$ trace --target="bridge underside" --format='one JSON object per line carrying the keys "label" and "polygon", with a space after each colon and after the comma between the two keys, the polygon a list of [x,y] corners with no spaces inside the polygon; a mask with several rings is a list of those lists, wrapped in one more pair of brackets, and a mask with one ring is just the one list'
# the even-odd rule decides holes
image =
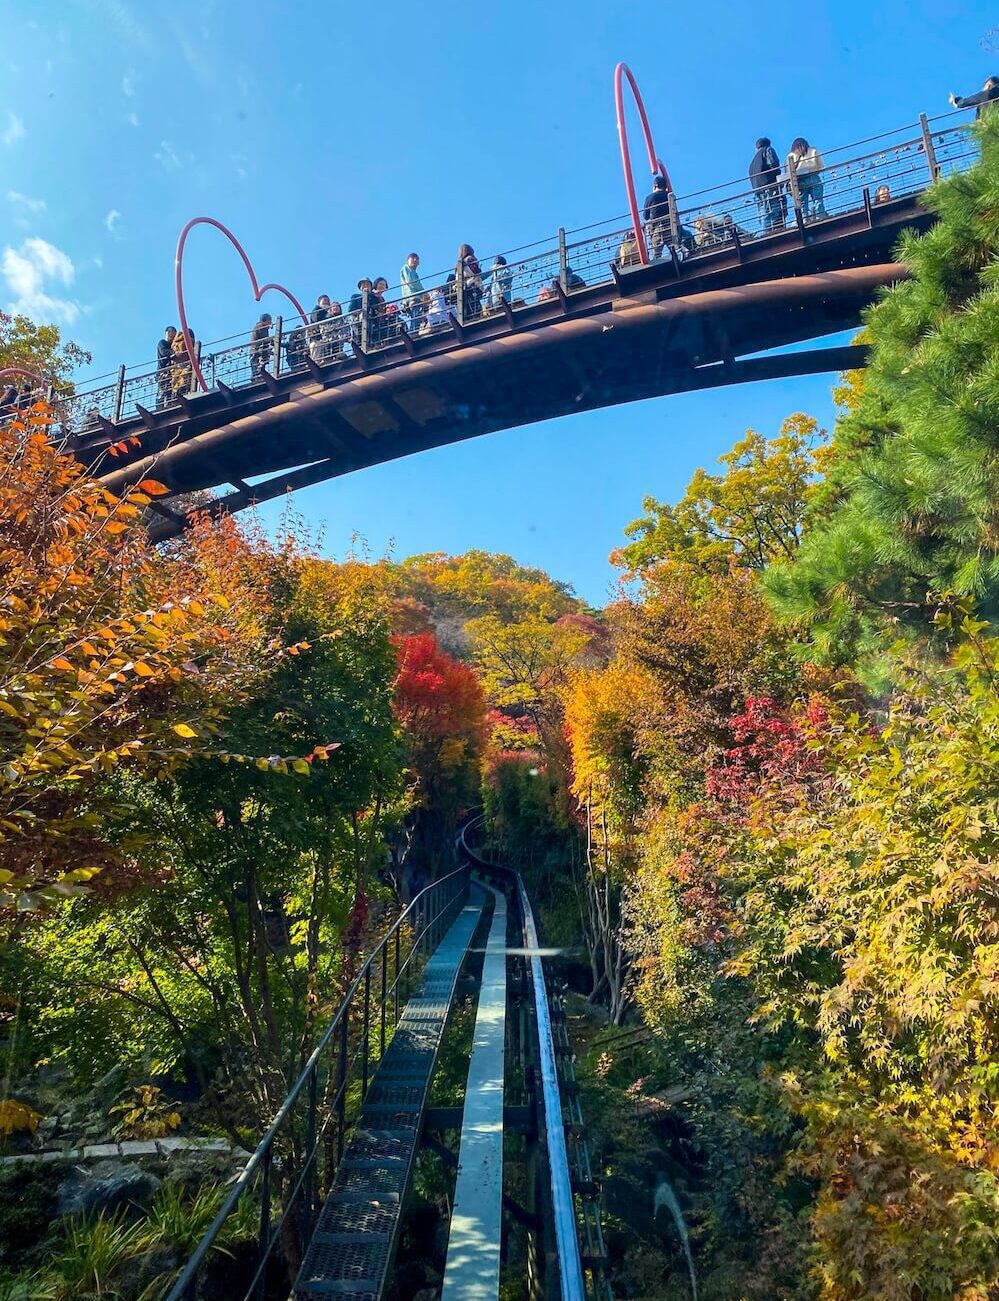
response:
{"label": "bridge underside", "polygon": [[[154,476],[168,487],[152,529],[154,538],[168,537],[183,528],[183,502],[171,507],[170,498],[226,484],[232,489],[211,504],[211,511],[234,510],[353,470],[497,430],[651,397],[766,378],[836,370],[863,364],[863,348],[826,348],[769,356],[749,356],[853,328],[879,288],[905,275],[890,255],[902,227],[926,227],[930,217],[913,201],[903,200],[870,213],[824,222],[813,230],[783,232],[746,249],[728,247],[690,267],[665,261],[619,275],[615,281],[507,316],[493,316],[433,339],[401,342],[389,351],[263,380],[244,389],[213,391],[185,401],[183,410],[156,413],[73,448],[116,491],[142,477]],[[107,444],[137,432],[141,446],[126,458],[108,459]]]}

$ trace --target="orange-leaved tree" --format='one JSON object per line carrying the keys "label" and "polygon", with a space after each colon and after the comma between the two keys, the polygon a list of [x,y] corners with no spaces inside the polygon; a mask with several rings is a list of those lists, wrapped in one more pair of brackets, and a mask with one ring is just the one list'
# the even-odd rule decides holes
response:
{"label": "orange-leaved tree", "polygon": [[51,412],[41,402],[20,419],[0,427],[0,910],[28,911],[42,900],[72,893],[102,869],[120,864],[119,854],[102,836],[101,786],[106,775],[123,765],[162,774],[211,743],[223,710],[260,669],[266,647],[267,578],[232,525],[201,525],[180,548],[159,553],[150,546],[141,515],[161,486],[149,480],[119,499],[48,441]]}

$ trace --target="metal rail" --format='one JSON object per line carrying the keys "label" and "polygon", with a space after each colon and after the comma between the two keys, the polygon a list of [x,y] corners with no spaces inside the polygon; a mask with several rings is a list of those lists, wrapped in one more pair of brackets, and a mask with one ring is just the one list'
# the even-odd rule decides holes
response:
{"label": "metal rail", "polygon": [[[594,1207],[582,1215],[582,1233],[587,1245],[592,1285],[588,1292],[585,1282],[571,1166],[566,1138],[566,1124],[549,994],[541,958],[539,937],[532,906],[521,875],[513,869],[485,859],[468,845],[467,833],[484,825],[484,818],[478,817],[463,826],[459,839],[460,846],[470,863],[488,873],[499,873],[513,880],[522,914],[525,944],[529,961],[539,1044],[542,1097],[548,1153],[549,1183],[559,1270],[560,1301],[584,1301],[588,1297],[610,1298],[605,1280],[596,1278],[597,1261],[603,1254],[603,1242],[598,1210]],[[577,1132],[574,1144],[585,1152],[585,1141],[579,1137],[580,1117],[577,1105],[572,1124]],[[587,1153],[585,1173],[589,1175],[589,1159]],[[563,1060],[570,1060],[563,1051]]]}
{"label": "metal rail", "polygon": [[[443,332],[461,332],[467,323],[490,316],[504,315],[512,328],[517,312],[548,299],[567,299],[580,290],[616,280],[641,264],[632,224],[627,216],[616,216],[488,259],[466,261],[447,271],[421,277],[422,293],[413,294],[399,286],[355,294],[353,304],[332,303],[331,313],[306,325],[277,318],[272,331],[254,341],[249,331],[197,347],[199,363],[209,389],[243,388],[296,371],[306,372],[413,346],[416,339]],[[853,145],[825,151],[825,167],[806,182],[790,164],[776,183],[755,191],[739,180],[685,197],[670,194],[669,212],[643,224],[652,259],[695,260],[726,246],[760,242],[796,227],[803,231],[834,217],[890,204],[923,192],[934,180],[973,165],[979,148],[960,111],[912,124]],[[199,380],[186,354],[179,354],[163,369],[150,362],[119,369],[115,383],[82,389],[60,406],[64,432],[98,436],[149,412],[182,405],[199,391]]]}
{"label": "metal rail", "polygon": [[[242,1198],[255,1191],[259,1198],[259,1229],[256,1260],[248,1287],[240,1293],[233,1282],[226,1295],[263,1298],[278,1246],[292,1233],[302,1250],[310,1235],[320,1198],[333,1179],[344,1151],[347,1133],[367,1091],[374,1064],[383,1059],[423,957],[434,950],[468,894],[468,871],[462,867],[422,890],[390,927],[360,968],[344,998],[257,1147],[233,1185],[220,1210],[168,1294],[165,1301],[190,1301],[222,1229]],[[275,1200],[279,1208],[276,1221],[273,1216]]]}

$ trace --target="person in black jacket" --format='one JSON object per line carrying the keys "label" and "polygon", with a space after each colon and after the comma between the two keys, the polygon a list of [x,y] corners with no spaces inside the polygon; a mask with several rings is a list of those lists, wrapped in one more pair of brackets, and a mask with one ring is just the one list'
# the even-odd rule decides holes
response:
{"label": "person in black jacket", "polygon": [[250,350],[251,376],[255,381],[260,378],[264,369],[269,365],[273,347],[270,332],[272,321],[271,314],[264,312],[259,318],[251,333]]}
{"label": "person in black jacket", "polygon": [[781,167],[779,158],[768,137],[760,137],[756,143],[756,150],[749,168],[749,179],[754,190],[761,217],[767,232],[784,228],[786,221],[786,201],[778,181]]}
{"label": "person in black jacket", "polygon": [[164,336],[157,342],[157,364],[156,368],[157,396],[156,408],[160,409],[168,403],[171,395],[171,367],[173,363],[173,343],[177,333],[177,328],[171,325],[164,330]]}
{"label": "person in black jacket", "polygon": [[316,305],[309,314],[310,327],[309,334],[310,339],[309,350],[310,354],[315,362],[321,362],[327,359],[329,349],[327,345],[326,330],[323,324],[330,316],[330,297],[326,294],[322,294],[318,297]]}
{"label": "person in black jacket", "polygon": [[976,119],[981,117],[984,111],[990,103],[999,98],[999,77],[989,76],[986,80],[982,90],[974,94],[965,97],[955,96],[952,92],[948,98],[952,106],[959,109],[976,107]]}
{"label": "person in black jacket", "polygon": [[657,174],[654,179],[652,192],[647,196],[643,208],[643,220],[651,257],[654,261],[662,255],[663,248],[673,244],[668,182],[663,175]]}

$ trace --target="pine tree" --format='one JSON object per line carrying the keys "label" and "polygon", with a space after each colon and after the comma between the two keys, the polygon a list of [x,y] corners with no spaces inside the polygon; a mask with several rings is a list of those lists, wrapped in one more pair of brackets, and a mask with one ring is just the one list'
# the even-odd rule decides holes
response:
{"label": "pine tree", "polygon": [[794,559],[772,567],[764,581],[780,617],[808,634],[812,655],[835,661],[870,650],[885,636],[927,626],[938,594],[950,590],[973,598],[986,619],[999,622],[999,192],[999,114],[990,114],[976,127],[982,158],[970,171],[937,182],[925,200],[939,219],[927,234],[904,233],[896,253],[912,277],[887,291],[866,317],[872,352],[865,382],[836,425],[826,486],[816,497],[808,532]]}

